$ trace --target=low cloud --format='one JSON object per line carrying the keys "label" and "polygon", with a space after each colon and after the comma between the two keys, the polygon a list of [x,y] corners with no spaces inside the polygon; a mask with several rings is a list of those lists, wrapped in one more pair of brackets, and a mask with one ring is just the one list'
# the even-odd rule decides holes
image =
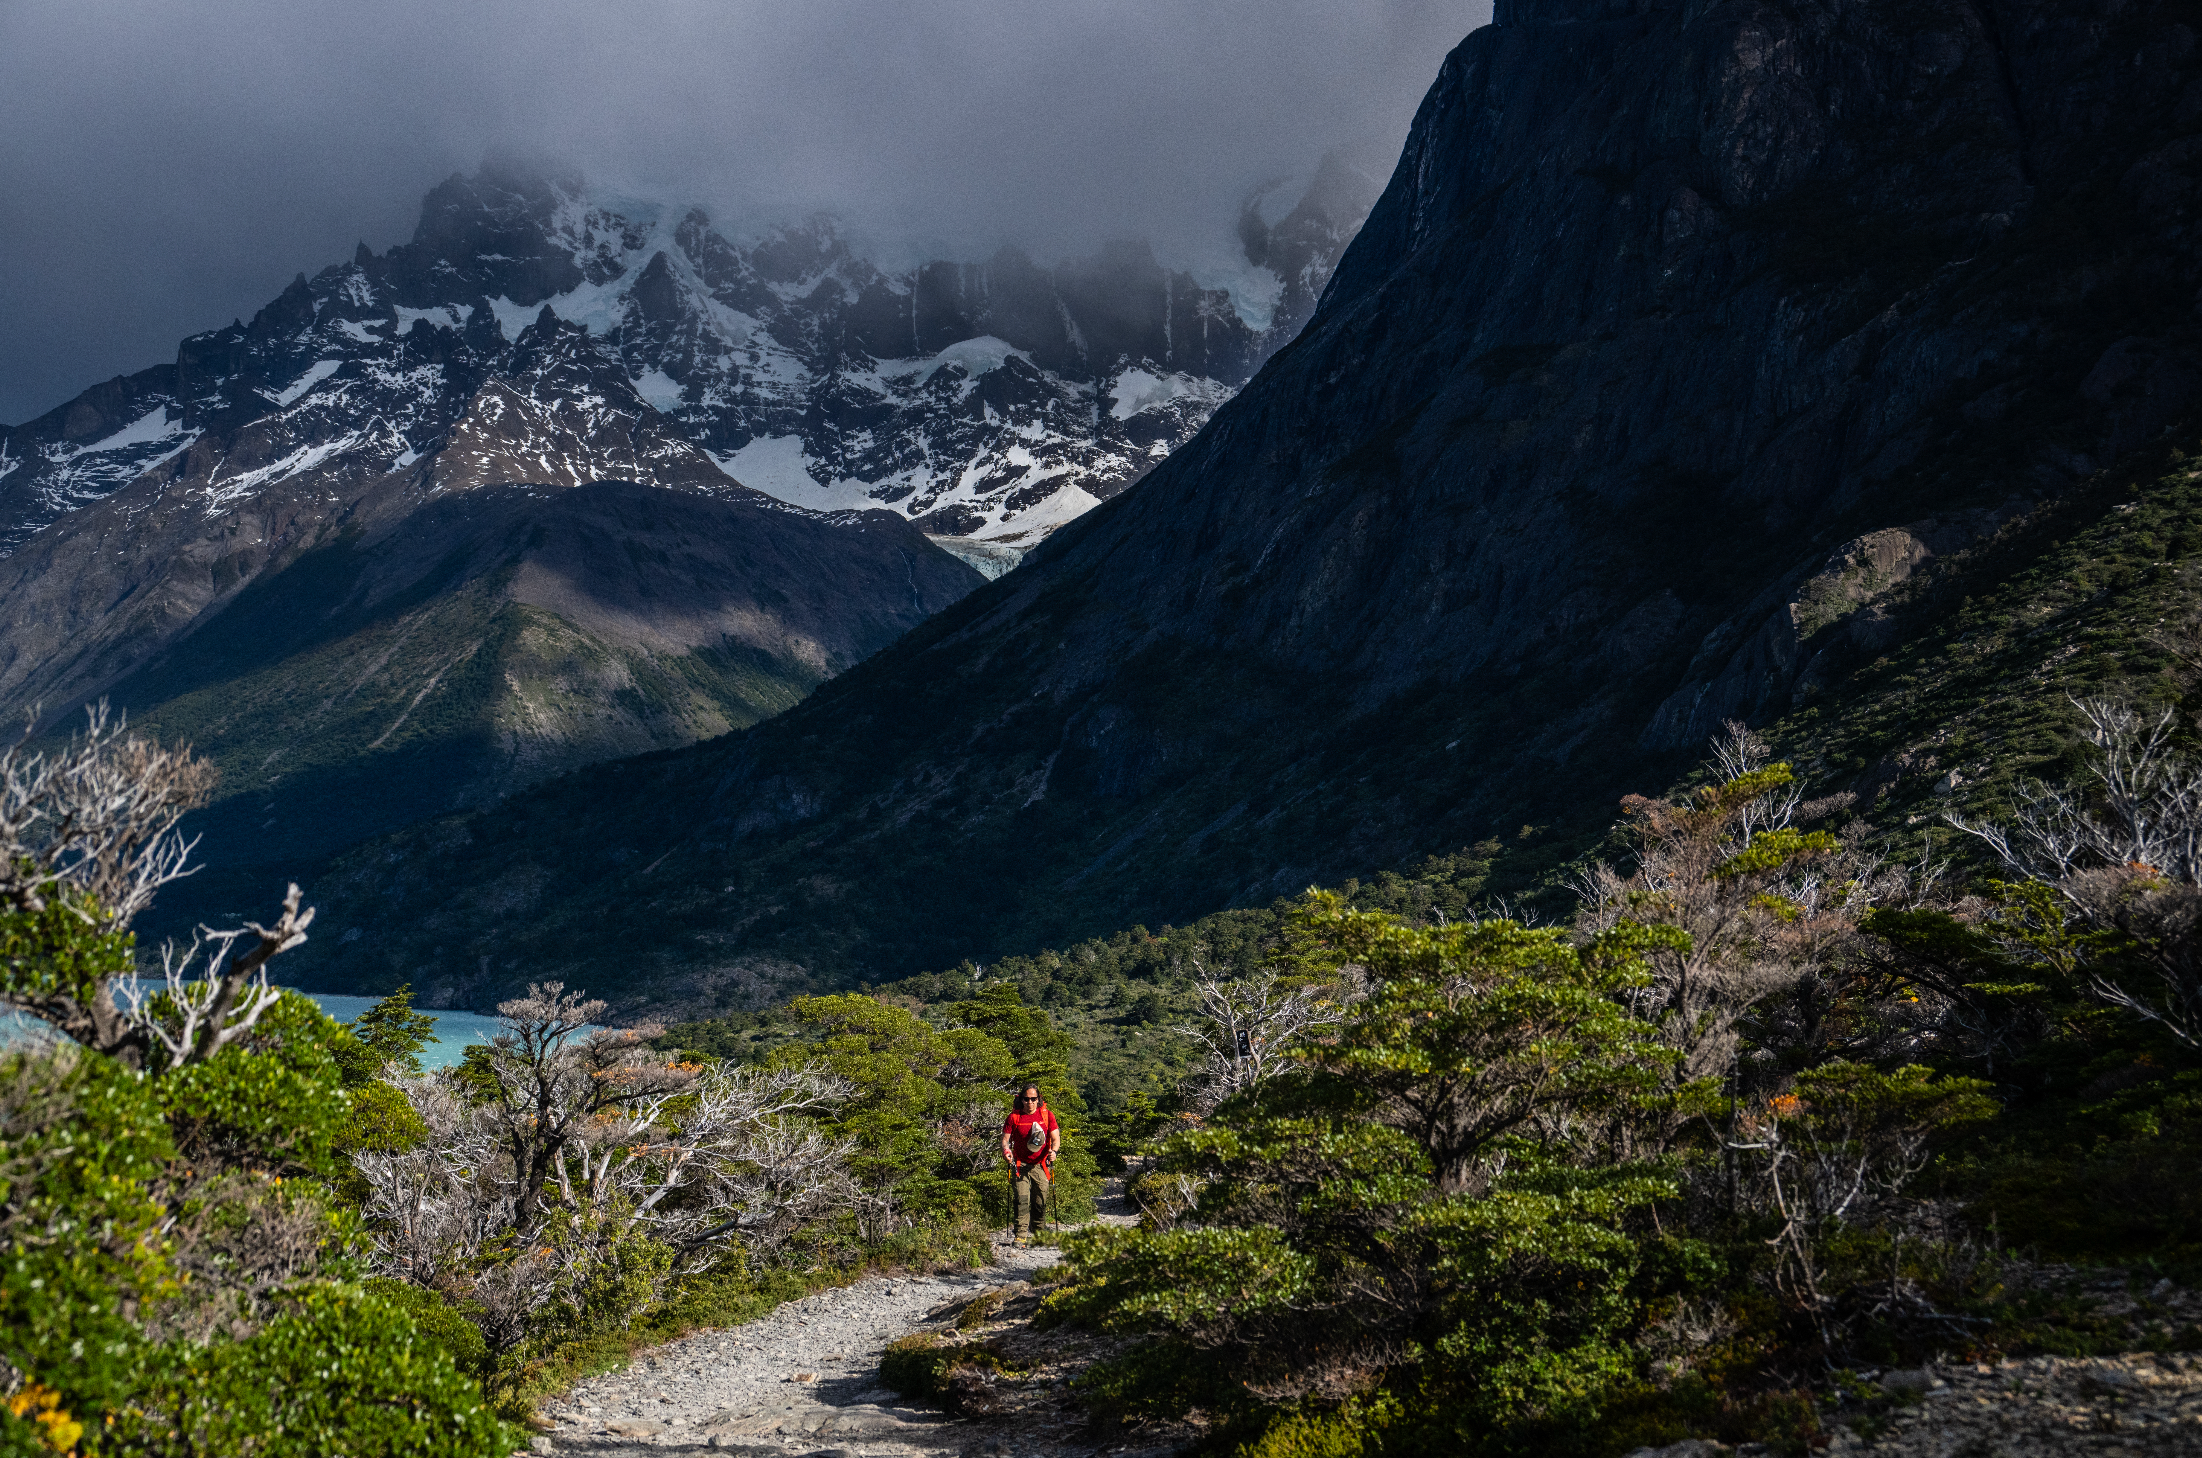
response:
{"label": "low cloud", "polygon": [[1384,173],[1445,52],[1490,13],[1488,0],[972,0],[826,0],[608,5],[567,0],[306,5],[250,0],[213,7],[139,0],[100,5],[17,0],[0,19],[0,417],[14,423],[54,406],[94,380],[164,360],[180,335],[250,313],[295,273],[409,236],[420,195],[442,177],[498,154],[578,169],[600,187],[708,206],[728,231],[830,208],[887,254],[975,257],[1006,241],[1048,258],[1121,236],[1148,236],[1171,261],[1194,267],[1225,255],[1239,196],[1256,181],[1304,173],[1333,146]]}

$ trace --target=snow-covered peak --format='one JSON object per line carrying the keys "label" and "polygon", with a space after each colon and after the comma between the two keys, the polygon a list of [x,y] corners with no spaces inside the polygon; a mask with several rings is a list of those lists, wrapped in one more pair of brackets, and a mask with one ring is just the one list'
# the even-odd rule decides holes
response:
{"label": "snow-covered peak", "polygon": [[548,482],[670,468],[670,447],[613,451],[594,469],[587,459],[614,419],[685,444],[681,480],[722,471],[806,511],[894,510],[937,536],[991,542],[989,561],[1026,549],[1055,527],[1131,485],[1192,434],[1299,327],[1346,239],[1335,182],[1250,238],[1243,269],[1230,288],[1205,287],[1132,241],[1046,267],[1011,249],[984,260],[884,270],[858,252],[831,217],[729,235],[702,210],[595,192],[579,180],[487,168],[432,189],[410,242],[299,277],[252,320],[185,341],[174,368],[146,372],[129,392],[90,407],[93,396],[0,438],[0,546],[154,468],[185,471],[215,510],[235,510],[257,491],[316,472],[352,478],[408,469],[436,474],[435,460],[494,387],[500,409],[560,438],[476,440],[466,480],[537,468]]}

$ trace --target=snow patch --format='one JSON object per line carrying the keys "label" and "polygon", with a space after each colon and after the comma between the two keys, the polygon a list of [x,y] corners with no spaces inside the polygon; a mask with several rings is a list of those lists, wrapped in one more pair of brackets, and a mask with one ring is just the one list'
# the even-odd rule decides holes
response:
{"label": "snow patch", "polygon": [[1101,504],[1098,499],[1076,484],[1065,484],[1032,507],[1020,512],[1006,512],[990,533],[982,532],[981,537],[1019,537],[1035,531],[1050,532]]}
{"label": "snow patch", "polygon": [[184,436],[166,451],[140,463],[135,468],[137,474],[141,475],[173,459],[187,450],[200,438],[201,432],[193,431]]}
{"label": "snow patch", "polygon": [[620,285],[626,281],[622,276],[602,285],[586,285],[531,306],[518,305],[503,295],[489,302],[504,338],[511,341],[535,322],[545,304],[564,322],[582,324],[593,334],[601,336],[611,333],[625,320],[630,304]]}
{"label": "snow patch", "polygon": [[346,361],[340,359],[323,359],[316,362],[297,380],[280,392],[259,391],[263,396],[279,406],[288,406],[305,395],[315,386],[341,368]]}
{"label": "snow patch", "polygon": [[1268,266],[1251,264],[1241,254],[1227,257],[1210,257],[1190,262],[1187,270],[1200,288],[1226,291],[1232,309],[1246,326],[1257,331],[1267,331],[1274,322],[1276,309],[1282,298],[1286,281]]}
{"label": "snow patch", "polygon": [[416,321],[427,318],[432,327],[461,328],[471,317],[475,307],[470,304],[455,304],[426,309],[416,309],[398,305],[395,310],[398,322],[396,333],[402,335],[410,331]]}
{"label": "snow patch", "polygon": [[381,336],[373,331],[386,327],[384,321],[365,322],[349,320],[338,320],[337,327],[343,334],[357,342],[366,343],[384,343]]}
{"label": "snow patch", "polygon": [[110,451],[167,440],[183,431],[182,421],[170,422],[166,419],[167,405],[159,405],[112,435],[78,449],[75,455]]}
{"label": "snow patch", "polygon": [[1141,411],[1182,399],[1219,403],[1230,394],[1230,390],[1214,381],[1184,373],[1160,375],[1134,367],[1124,371],[1112,382],[1109,393],[1114,399],[1109,413],[1118,421],[1127,420]]}
{"label": "snow patch", "polygon": [[825,490],[807,471],[807,460],[800,436],[757,437],[730,455],[711,454],[715,463],[742,484],[780,499],[806,505],[816,505],[816,498]]}
{"label": "snow patch", "polygon": [[1004,543],[952,536],[926,535],[929,542],[972,567],[988,580],[995,580],[1018,566],[1026,550]]}
{"label": "snow patch", "polygon": [[636,393],[660,413],[670,414],[681,405],[681,386],[661,370],[652,368],[633,380]]}
{"label": "snow patch", "polygon": [[509,341],[517,338],[520,333],[532,324],[541,311],[541,305],[525,306],[513,303],[508,297],[500,296],[489,301],[489,306],[497,322],[501,336]]}
{"label": "snow patch", "polygon": [[1030,355],[997,337],[989,335],[965,340],[949,346],[920,366],[919,381],[927,380],[940,369],[949,364],[961,365],[972,379],[1002,367],[1011,356],[1031,363]]}
{"label": "snow patch", "polygon": [[359,444],[364,437],[356,432],[324,443],[299,448],[279,460],[228,479],[211,482],[205,492],[208,502],[208,515],[214,515],[262,487],[311,469]]}

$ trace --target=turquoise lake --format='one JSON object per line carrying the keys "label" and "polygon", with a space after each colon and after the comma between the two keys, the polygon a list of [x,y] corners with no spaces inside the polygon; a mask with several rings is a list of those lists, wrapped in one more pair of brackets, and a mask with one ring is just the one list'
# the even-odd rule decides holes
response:
{"label": "turquoise lake", "polygon": [[[461,1010],[415,1009],[437,1019],[430,1043],[421,1050],[420,1058],[424,1068],[442,1068],[462,1062],[466,1045],[487,1042],[499,1023],[496,1016]],[[306,995],[337,1021],[349,1022],[377,1002],[378,998],[311,993]],[[17,1014],[0,1013],[0,1046],[42,1025]]]}
{"label": "turquoise lake", "polygon": [[[416,1009],[437,1019],[430,1043],[421,1050],[420,1059],[424,1069],[452,1066],[462,1061],[465,1047],[472,1043],[487,1043],[498,1025],[497,1017],[469,1011]],[[374,1005],[380,999],[370,997],[307,993],[309,997],[330,1016],[341,1022],[349,1022]]]}

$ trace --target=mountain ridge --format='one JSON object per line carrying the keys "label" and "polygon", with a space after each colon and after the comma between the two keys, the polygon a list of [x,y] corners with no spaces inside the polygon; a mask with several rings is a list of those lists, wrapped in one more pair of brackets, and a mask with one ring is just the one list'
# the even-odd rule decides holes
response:
{"label": "mountain ridge", "polygon": [[1146,244],[1126,241],[1046,269],[1010,248],[979,264],[930,263],[891,273],[864,260],[828,216],[770,231],[746,246],[728,241],[700,210],[596,199],[583,182],[488,166],[431,190],[412,241],[298,277],[252,321],[184,340],[174,364],[114,378],[20,427],[0,427],[0,551],[137,476],[324,389],[328,378],[405,363],[411,377],[383,382],[376,431],[342,447],[382,469],[432,450],[466,384],[509,350],[545,310],[587,327],[673,434],[795,504],[820,509],[890,509],[927,520],[932,535],[995,539],[974,557],[992,562],[1136,478],[1182,439],[1302,322],[1374,190],[1348,165],[1327,157],[1297,207],[1270,227],[1250,200],[1241,231],[1277,288],[1266,317],[1252,324],[1232,296],[1160,266]]}
{"label": "mountain ridge", "polygon": [[[0,442],[0,708],[63,733],[83,703],[106,696],[150,731],[193,739],[223,770],[222,803],[198,818],[214,866],[314,855],[413,818],[469,807],[592,759],[690,742],[757,722],[1017,559],[1022,541],[1137,475],[1198,423],[1291,318],[1278,312],[1261,331],[1133,244],[1046,271],[1006,253],[989,265],[888,274],[862,260],[824,220],[733,245],[696,212],[610,209],[578,183],[486,168],[431,191],[412,242],[297,278],[250,321],[185,340],[174,366],[107,383]],[[1289,274],[1279,299],[1300,308],[1355,225],[1353,175],[1332,164],[1259,246]],[[879,477],[896,459],[965,504],[920,511],[919,485],[804,475],[805,450],[849,463],[869,449]],[[864,352],[906,325],[929,357],[884,361]],[[564,543],[565,587],[550,582],[529,533]],[[979,499],[1009,538],[966,542]],[[605,569],[640,551],[655,554],[642,586]],[[742,484],[746,456],[779,494]],[[642,593],[648,615],[608,605]],[[426,531],[425,555],[397,539]]]}
{"label": "mountain ridge", "polygon": [[[154,734],[192,739],[224,773],[219,802],[197,819],[210,865],[317,854],[419,817],[470,805],[588,759],[704,738],[774,713],[983,580],[893,513],[811,513],[739,485],[691,443],[671,434],[587,331],[544,312],[491,368],[456,373],[436,451],[416,454],[374,404],[421,372],[445,372],[444,339],[417,329],[387,367],[326,370],[279,409],[187,446],[173,462],[71,512],[0,562],[0,701],[48,733],[66,733],[80,703],[105,697]],[[388,460],[354,450],[365,436]]]}
{"label": "mountain ridge", "polygon": [[[362,988],[405,980],[460,1000],[489,998],[524,973],[583,975],[572,918],[649,933],[606,992],[639,1006],[749,998],[774,979],[870,980],[1257,900],[1491,837],[1605,826],[1618,795],[1667,782],[1724,717],[1766,723],[1839,695],[1919,620],[1888,616],[1892,580],[1934,570],[2163,437],[2202,390],[2195,210],[2202,99],[2189,8],[2162,0],[2017,0],[1919,7],[1864,0],[1793,5],[1514,3],[1447,58],[1387,188],[1304,331],[1139,487],[1059,531],[1023,565],[760,729],[667,755],[595,772],[341,860],[314,882],[338,923],[372,931],[347,953],[320,949],[311,976]],[[538,889],[496,918],[470,914],[524,865]],[[601,860],[605,846],[628,846],[648,877]]]}

